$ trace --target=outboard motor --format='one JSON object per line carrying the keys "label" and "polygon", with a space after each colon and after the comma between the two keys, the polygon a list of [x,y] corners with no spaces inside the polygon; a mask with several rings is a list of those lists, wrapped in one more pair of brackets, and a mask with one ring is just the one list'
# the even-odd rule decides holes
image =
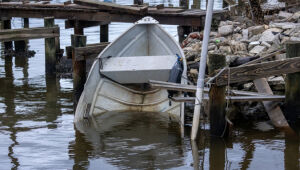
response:
{"label": "outboard motor", "polygon": [[[173,67],[172,67],[168,81],[168,82],[175,83],[181,83],[181,79],[183,71],[183,58],[177,54],[176,53],[177,59],[177,60]],[[169,90],[168,91],[168,97],[170,98],[174,97],[172,96],[177,93],[177,91]]]}

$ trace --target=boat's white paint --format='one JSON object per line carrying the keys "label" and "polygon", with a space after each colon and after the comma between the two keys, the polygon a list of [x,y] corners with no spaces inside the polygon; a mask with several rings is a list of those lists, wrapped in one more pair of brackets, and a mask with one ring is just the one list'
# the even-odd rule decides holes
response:
{"label": "boat's white paint", "polygon": [[103,64],[103,68],[99,71],[104,75],[109,78],[121,84],[140,83],[147,83],[151,80],[168,81],[172,67],[173,67],[177,60],[177,57],[174,55],[165,55],[163,56],[141,56],[119,57],[112,57],[106,60],[107,61]]}
{"label": "boat's white paint", "polygon": [[155,112],[161,112],[169,114],[173,119],[179,122],[183,122],[184,110],[184,104],[171,102],[171,106],[169,102],[167,90],[161,89],[156,89],[149,91],[139,91],[133,90],[123,85],[114,82],[103,77],[100,73],[100,65],[103,66],[108,59],[107,56],[114,57],[143,56],[172,56],[176,57],[178,53],[183,59],[184,66],[183,77],[180,82],[186,85],[186,61],[183,52],[177,42],[167,33],[164,30],[160,25],[150,20],[149,22],[138,23],[131,27],[122,35],[109,45],[99,55],[92,67],[88,77],[82,94],[78,103],[75,115],[75,121],[78,121],[84,118],[84,116],[92,116],[101,115],[108,112],[121,111],[132,111]]}

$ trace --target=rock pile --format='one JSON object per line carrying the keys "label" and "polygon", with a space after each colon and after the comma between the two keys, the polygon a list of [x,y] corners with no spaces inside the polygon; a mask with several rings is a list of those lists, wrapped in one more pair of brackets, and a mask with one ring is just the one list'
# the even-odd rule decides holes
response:
{"label": "rock pile", "polygon": [[[247,18],[236,17],[233,21],[221,21],[217,30],[210,33],[210,39],[208,47],[208,52],[219,53],[225,54],[228,66],[237,66],[239,65],[255,59],[261,56],[278,50],[284,47],[285,42],[290,41],[300,41],[300,11],[292,13],[284,11],[280,11],[279,13],[267,18],[271,18],[268,24],[262,25],[256,25]],[[182,42],[182,47],[186,57],[188,66],[188,75],[191,82],[196,83],[200,58],[203,34],[202,32],[193,32]],[[272,89],[275,94],[284,94],[284,77],[281,76],[267,78]],[[253,83],[237,84],[234,88],[241,90],[255,90]],[[283,59],[287,56],[283,53],[275,56],[275,59]],[[262,104],[251,107],[260,111],[261,111]],[[249,105],[246,106],[244,110],[248,110]]]}

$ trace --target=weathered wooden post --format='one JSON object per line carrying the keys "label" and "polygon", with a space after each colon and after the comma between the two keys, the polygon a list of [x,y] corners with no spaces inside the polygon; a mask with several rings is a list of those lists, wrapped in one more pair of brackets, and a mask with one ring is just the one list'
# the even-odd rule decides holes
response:
{"label": "weathered wooden post", "polygon": [[108,42],[109,38],[109,25],[107,24],[103,25],[100,25],[100,42]]}
{"label": "weathered wooden post", "polygon": [[[2,28],[0,29],[11,29],[11,20],[9,19],[4,19],[0,22],[2,22],[1,25]],[[7,50],[5,51],[12,50],[13,46],[12,42],[11,41],[9,42],[4,42],[4,49]]]}
{"label": "weathered wooden post", "polygon": [[[21,53],[27,51],[27,45],[28,41],[26,40],[22,40],[20,41],[14,41],[15,50],[17,53]],[[25,28],[29,28],[29,19],[27,18],[23,18],[23,27]]]}
{"label": "weathered wooden post", "polygon": [[74,34],[79,35],[84,35],[84,28],[80,26],[79,21],[77,20],[73,21],[75,22],[74,27]]}
{"label": "weathered wooden post", "polygon": [[[45,64],[46,74],[54,76],[56,72],[56,53],[55,38],[45,38]],[[44,26],[47,27],[54,27],[54,17],[48,17],[44,18]]]}
{"label": "weathered wooden post", "polygon": [[[285,110],[285,114],[289,123],[292,127],[295,127],[296,123],[299,122],[300,118],[300,72],[296,73],[287,74],[285,82],[286,89],[285,90],[285,104],[286,108]],[[286,45],[286,57],[289,58],[299,57],[300,55],[300,42],[287,42]]]}
{"label": "weathered wooden post", "polygon": [[134,0],[134,4],[138,5],[142,5],[143,4],[143,0]]}
{"label": "weathered wooden post", "polygon": [[[225,119],[226,113],[225,106],[226,108],[226,95],[225,97],[226,90],[226,86],[218,87],[219,86],[213,84],[210,89],[209,94],[209,104],[210,130],[210,134],[213,136],[217,136],[221,137],[225,136],[226,127],[227,123]],[[211,75],[217,70],[222,68],[226,66],[226,60],[224,55],[222,54],[209,54],[208,70],[210,75]]]}
{"label": "weathered wooden post", "polygon": [[71,43],[73,48],[72,51],[72,56],[73,74],[73,87],[74,93],[73,91],[74,99],[74,107],[75,109],[77,105],[81,94],[84,88],[84,86],[86,79],[86,61],[84,60],[77,61],[76,59],[74,47],[82,47],[86,46],[86,36],[80,35],[71,35]]}

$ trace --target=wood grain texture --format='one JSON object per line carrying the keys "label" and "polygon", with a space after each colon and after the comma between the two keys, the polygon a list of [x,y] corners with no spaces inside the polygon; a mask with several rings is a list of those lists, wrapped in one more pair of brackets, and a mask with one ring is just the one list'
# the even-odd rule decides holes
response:
{"label": "wood grain texture", "polygon": [[[280,102],[285,100],[285,96],[279,95],[271,95],[267,96],[226,96],[226,100],[230,100],[230,102],[243,102],[254,101],[258,102],[265,101],[275,101]],[[195,97],[175,97],[171,100],[178,102],[193,102],[195,101]],[[204,96],[204,100],[209,100],[209,96],[207,94]]]}
{"label": "wood grain texture", "polygon": [[14,41],[22,40],[35,39],[45,38],[58,37],[59,35],[59,27],[55,27],[57,26],[53,27],[47,28],[42,27],[34,28],[15,29],[9,30],[0,30],[0,40],[1,42]]}
{"label": "wood grain texture", "polygon": [[[131,14],[123,13],[112,13],[109,11],[102,11],[94,7],[78,5],[79,4],[62,5],[64,4],[40,4],[36,3],[24,4],[16,2],[2,2],[0,5],[0,17],[15,17],[38,18],[42,18],[52,16],[58,19],[82,20],[89,21],[116,22],[124,22],[133,23],[140,19],[144,16],[151,16],[160,22],[160,24],[178,25],[193,26],[203,26],[203,22],[205,19],[205,14],[206,14],[204,10],[190,10],[182,11],[182,9],[166,8],[159,10],[153,8],[144,15]],[[215,10],[213,16],[214,20],[223,20],[229,17],[229,12],[226,10]]]}
{"label": "wood grain texture", "polygon": [[[226,111],[225,106],[226,108],[226,102],[225,98],[226,86],[218,86],[214,84],[210,87],[209,93],[209,97],[208,106],[209,110],[210,128],[210,134],[213,136],[224,137],[227,135],[226,131],[228,132],[226,126],[227,128],[227,122],[225,118],[226,116]],[[209,74],[212,74],[215,70],[223,68],[226,66],[226,60],[225,55],[219,54],[209,54],[208,57],[208,70]]]}
{"label": "wood grain texture", "polygon": [[[300,69],[297,73],[295,72],[287,75],[285,80],[286,84],[286,88],[285,92],[286,100],[285,102],[286,110],[285,109],[287,119],[289,123],[292,127],[297,127],[300,123]],[[287,55],[286,55],[288,59],[296,59],[293,57],[300,56],[300,42],[287,42],[286,47]]]}
{"label": "wood grain texture", "polygon": [[122,5],[117,4],[113,3],[104,2],[93,0],[74,0],[75,5],[76,4],[89,6],[94,7],[100,10],[108,11],[113,12],[120,13],[137,14],[142,15],[147,13],[147,7],[134,7]]}
{"label": "wood grain texture", "polygon": [[82,47],[86,46],[86,36],[80,35],[71,35],[71,42],[73,49],[72,56],[73,74],[72,73],[73,79],[73,85],[74,93],[73,91],[74,99],[74,108],[76,108],[78,102],[82,92],[83,92],[85,81],[86,83],[86,61],[84,60],[77,61],[75,60],[74,49],[77,47]]}
{"label": "wood grain texture", "polygon": [[84,46],[86,47],[78,47],[74,48],[75,58],[76,61],[79,61],[84,60],[88,58],[96,58],[102,50],[106,48],[106,46],[110,43],[99,43],[99,44]]}
{"label": "wood grain texture", "polygon": [[[247,66],[236,67],[230,68],[230,71],[228,68],[223,71],[222,72],[215,80],[215,82],[218,86],[222,86],[231,83],[245,82],[250,80],[254,80],[260,78],[283,74],[299,72],[300,70],[300,57],[296,57],[278,61],[273,61],[256,64],[246,65]],[[230,77],[229,75],[230,72]]]}

